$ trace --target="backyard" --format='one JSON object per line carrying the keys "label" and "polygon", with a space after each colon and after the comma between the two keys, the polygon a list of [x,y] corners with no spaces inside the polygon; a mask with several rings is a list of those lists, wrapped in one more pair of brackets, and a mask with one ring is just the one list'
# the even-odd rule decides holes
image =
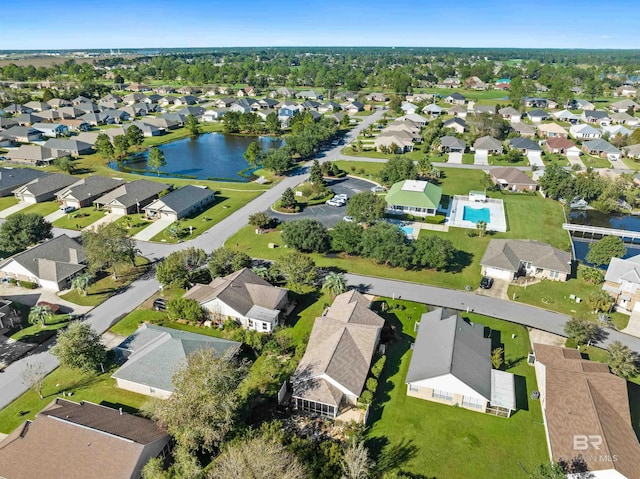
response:
{"label": "backyard", "polygon": [[[524,468],[529,471],[548,461],[545,435],[540,402],[528,400],[530,392],[537,389],[534,369],[526,364],[526,358],[530,348],[527,330],[521,326],[473,314],[463,316],[492,329],[492,347],[503,345],[505,353],[505,370],[515,374],[518,410],[510,418],[506,419],[414,398],[407,397],[405,379],[411,357],[410,346],[415,336],[414,324],[425,310],[425,305],[386,299],[391,309],[384,317],[395,329],[396,339],[387,349],[387,359],[369,419],[368,444],[375,453],[387,445],[395,446],[408,460],[401,468],[405,471],[430,477],[453,479],[492,477],[527,478]],[[406,309],[395,308],[398,303]],[[451,460],[452,456],[460,460]]]}

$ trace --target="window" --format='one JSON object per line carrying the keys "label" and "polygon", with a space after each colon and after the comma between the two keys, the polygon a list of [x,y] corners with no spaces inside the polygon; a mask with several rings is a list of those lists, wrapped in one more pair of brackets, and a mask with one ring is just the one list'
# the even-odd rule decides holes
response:
{"label": "window", "polygon": [[410,383],[409,386],[409,390],[414,392],[418,392],[420,387],[412,383]]}
{"label": "window", "polygon": [[449,392],[437,390],[434,390],[432,396],[433,398],[448,401],[452,401],[453,399],[453,394]]}
{"label": "window", "polygon": [[550,271],[549,276],[550,278],[554,279],[558,279],[559,277],[559,272],[557,271]]}
{"label": "window", "polygon": [[268,324],[264,322],[262,322],[262,329],[263,331],[267,331],[268,327]]}
{"label": "window", "polygon": [[484,401],[480,399],[476,398],[467,397],[465,396],[462,403],[463,407],[465,407],[477,409],[482,409],[484,406]]}
{"label": "window", "polygon": [[254,326],[254,321],[253,319],[249,319],[248,322],[248,326],[249,328],[253,328]]}

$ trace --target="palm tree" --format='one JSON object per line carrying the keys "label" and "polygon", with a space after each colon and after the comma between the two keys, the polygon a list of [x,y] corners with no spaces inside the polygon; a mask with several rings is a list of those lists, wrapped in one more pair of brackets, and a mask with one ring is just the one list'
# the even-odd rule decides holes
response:
{"label": "palm tree", "polygon": [[257,266],[252,268],[252,272],[254,273],[261,278],[268,281],[271,279],[270,269],[265,266]]}
{"label": "palm tree", "polygon": [[592,267],[588,267],[583,269],[582,275],[584,280],[591,283],[596,284],[601,284],[604,280],[604,275],[602,271],[596,268]]}
{"label": "palm tree", "polygon": [[630,350],[631,349],[619,341],[613,341],[608,348],[609,356],[607,361],[612,373],[626,379],[638,375],[638,357],[636,353]]}
{"label": "palm tree", "polygon": [[53,314],[53,312],[49,306],[36,306],[38,305],[32,307],[29,313],[28,319],[29,323],[34,325],[39,324],[42,326],[45,326],[46,320],[50,318]]}
{"label": "palm tree", "polygon": [[345,292],[347,289],[347,283],[344,274],[335,272],[329,272],[325,277],[323,283],[323,289],[329,293],[333,297]]}
{"label": "palm tree", "polygon": [[478,233],[480,237],[484,237],[487,227],[487,222],[485,221],[478,221],[476,224],[476,226]]}
{"label": "palm tree", "polygon": [[74,278],[71,283],[72,288],[77,290],[82,293],[83,297],[87,295],[87,290],[92,281],[92,275],[87,273],[79,275]]}

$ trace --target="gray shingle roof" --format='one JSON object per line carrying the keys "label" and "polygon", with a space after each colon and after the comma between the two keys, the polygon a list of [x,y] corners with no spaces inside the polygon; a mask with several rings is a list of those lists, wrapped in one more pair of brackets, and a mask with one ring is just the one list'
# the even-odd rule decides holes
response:
{"label": "gray shingle roof", "polygon": [[441,146],[449,148],[464,149],[466,148],[466,143],[462,140],[452,136],[445,136],[440,138],[440,142]]}
{"label": "gray shingle roof", "polygon": [[45,143],[44,146],[53,150],[56,150],[68,152],[81,152],[89,150],[93,148],[92,144],[79,141],[75,139],[70,139],[52,138]]}
{"label": "gray shingle roof", "polygon": [[520,149],[525,149],[531,151],[541,151],[542,149],[539,144],[527,138],[521,138],[513,138],[509,141],[510,147]]}
{"label": "gray shingle roof", "polygon": [[169,209],[177,213],[181,212],[188,209],[193,205],[209,197],[215,193],[209,189],[191,185],[187,185],[169,193],[161,198],[153,202],[148,208],[152,209],[159,207],[160,203],[165,205]]}
{"label": "gray shingle roof", "polygon": [[620,283],[624,280],[631,283],[640,284],[640,254],[626,259],[612,258],[605,275],[605,280],[616,283]]}
{"label": "gray shingle roof", "polygon": [[7,195],[14,189],[26,184],[35,179],[48,175],[49,173],[39,170],[28,168],[12,168],[0,167],[0,191]]}
{"label": "gray shingle roof", "polygon": [[509,240],[491,239],[480,262],[481,266],[487,266],[517,272],[521,261],[531,262],[533,266],[539,267],[544,269],[566,273],[571,273],[571,253],[566,252],[539,241],[527,240]]}
{"label": "gray shingle roof", "polygon": [[182,366],[188,355],[200,349],[212,349],[217,356],[236,353],[240,347],[241,343],[214,337],[152,325],[143,324],[140,328],[119,345],[116,349],[124,353],[128,358],[127,362],[113,374],[114,378],[130,381],[166,391],[174,391],[172,377],[178,367]]}
{"label": "gray shingle roof", "polygon": [[100,197],[94,202],[105,205],[115,201],[123,206],[128,208],[136,205],[137,202],[141,202],[158,194],[168,188],[168,185],[162,183],[145,180],[138,180],[122,185]]}
{"label": "gray shingle roof", "polygon": [[37,178],[15,190],[20,195],[27,193],[37,197],[50,193],[52,196],[61,189],[72,184],[78,179],[70,175],[55,173]]}
{"label": "gray shingle roof", "polygon": [[477,151],[478,149],[482,150],[486,149],[487,150],[493,150],[502,151],[503,149],[502,143],[498,140],[490,136],[485,136],[475,140],[474,147]]}
{"label": "gray shingle roof", "polygon": [[466,322],[462,318],[443,309],[437,309],[422,315],[406,379],[407,383],[415,382],[450,374],[470,387],[487,400],[491,400],[491,340],[484,337],[484,327]]}
{"label": "gray shingle roof", "polygon": [[605,140],[600,138],[601,139],[596,139],[584,142],[583,143],[583,147],[587,148],[590,151],[601,151],[607,153],[618,154],[621,152],[617,148]]}
{"label": "gray shingle roof", "polygon": [[80,180],[68,187],[58,191],[57,196],[67,198],[72,198],[80,201],[89,198],[94,198],[116,188],[124,183],[124,180],[100,176],[90,176]]}

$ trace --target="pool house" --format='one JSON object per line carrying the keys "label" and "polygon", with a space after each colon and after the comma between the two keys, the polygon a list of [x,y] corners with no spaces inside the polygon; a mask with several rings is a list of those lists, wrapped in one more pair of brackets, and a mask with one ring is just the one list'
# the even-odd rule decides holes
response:
{"label": "pool house", "polygon": [[411,215],[420,217],[435,216],[439,207],[442,194],[442,188],[427,181],[411,180],[406,180],[401,182],[396,183],[391,187],[386,196],[387,208],[387,213],[394,215]]}

